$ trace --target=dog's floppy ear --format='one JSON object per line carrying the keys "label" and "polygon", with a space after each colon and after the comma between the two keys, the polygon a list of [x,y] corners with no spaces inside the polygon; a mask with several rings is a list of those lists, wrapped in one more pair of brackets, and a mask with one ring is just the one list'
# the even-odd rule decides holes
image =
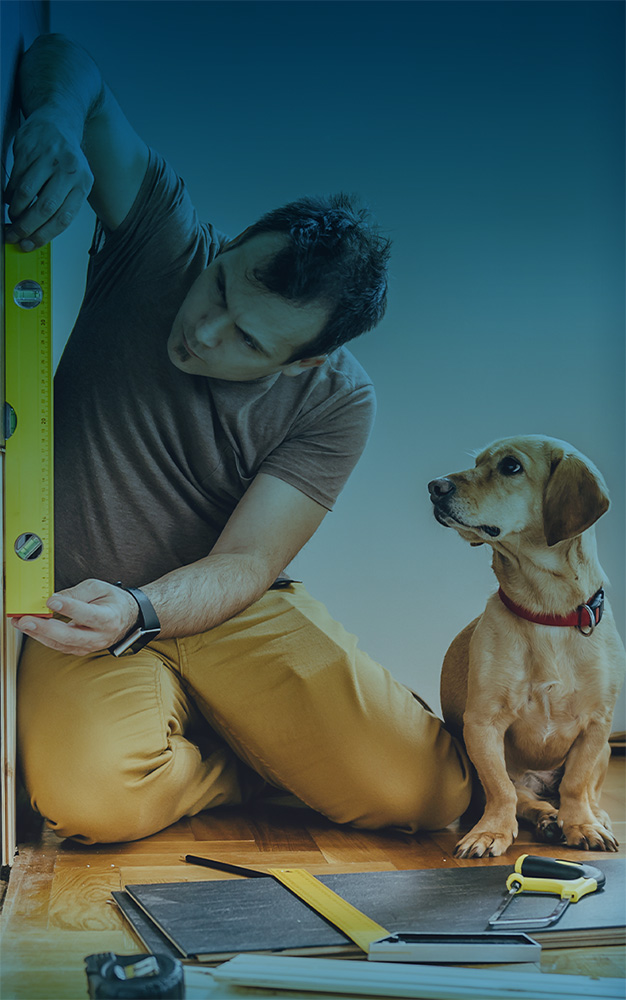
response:
{"label": "dog's floppy ear", "polygon": [[606,486],[600,474],[577,455],[563,454],[554,458],[550,477],[544,493],[543,512],[544,533],[549,547],[562,540],[575,537],[595,523],[609,509],[609,500]]}

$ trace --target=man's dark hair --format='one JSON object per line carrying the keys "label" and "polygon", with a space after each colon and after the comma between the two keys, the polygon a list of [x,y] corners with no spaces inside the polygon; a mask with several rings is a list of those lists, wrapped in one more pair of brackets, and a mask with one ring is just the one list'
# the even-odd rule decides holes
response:
{"label": "man's dark hair", "polygon": [[263,233],[281,233],[289,237],[289,242],[250,276],[271,292],[300,305],[316,301],[328,308],[329,317],[320,335],[294,352],[286,363],[328,353],[372,328],[383,318],[387,297],[387,267],[390,251],[390,241],[379,233],[366,208],[358,207],[352,197],[341,193],[326,197],[305,197],[265,214],[237,240],[237,245]]}

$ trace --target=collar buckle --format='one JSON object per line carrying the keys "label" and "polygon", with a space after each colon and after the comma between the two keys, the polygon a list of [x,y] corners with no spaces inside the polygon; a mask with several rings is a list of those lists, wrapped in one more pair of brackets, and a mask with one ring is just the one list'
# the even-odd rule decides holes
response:
{"label": "collar buckle", "polygon": [[[604,592],[601,588],[593,597],[589,603],[581,605],[577,608],[578,618],[576,626],[582,636],[589,637],[593,632],[602,619],[604,607]],[[586,612],[588,617],[588,623],[583,624],[583,612]]]}

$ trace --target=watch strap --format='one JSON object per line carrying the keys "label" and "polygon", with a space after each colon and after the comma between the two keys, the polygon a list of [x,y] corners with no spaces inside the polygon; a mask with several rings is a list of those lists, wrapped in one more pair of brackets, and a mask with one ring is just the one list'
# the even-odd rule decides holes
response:
{"label": "watch strap", "polygon": [[139,619],[139,623],[144,630],[160,630],[160,622],[155,610],[147,596],[140,589],[128,587],[121,588],[131,595],[138,605],[140,614]]}
{"label": "watch strap", "polygon": [[109,652],[117,657],[127,654],[136,653],[148,643],[158,636],[161,628],[159,620],[155,610],[147,596],[140,589],[123,587],[121,582],[114,584],[129,593],[138,605],[138,621],[123,638],[109,648]]}

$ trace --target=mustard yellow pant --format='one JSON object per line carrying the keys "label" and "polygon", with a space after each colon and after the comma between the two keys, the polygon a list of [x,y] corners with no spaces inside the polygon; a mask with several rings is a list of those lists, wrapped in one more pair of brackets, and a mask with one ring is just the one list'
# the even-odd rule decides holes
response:
{"label": "mustard yellow pant", "polygon": [[87,843],[131,840],[147,836],[184,817],[216,806],[243,803],[276,787],[337,822],[366,828],[399,827],[412,831],[444,827],[468,807],[471,780],[465,756],[440,722],[382,667],[357,648],[357,643],[299,583],[282,590],[271,590],[247,610],[213,630],[196,636],[154,642],[136,655],[117,659],[105,652],[84,658],[57,653],[28,638],[21,659],[18,681],[18,729],[22,772],[32,803],[60,837],[73,837]]}

